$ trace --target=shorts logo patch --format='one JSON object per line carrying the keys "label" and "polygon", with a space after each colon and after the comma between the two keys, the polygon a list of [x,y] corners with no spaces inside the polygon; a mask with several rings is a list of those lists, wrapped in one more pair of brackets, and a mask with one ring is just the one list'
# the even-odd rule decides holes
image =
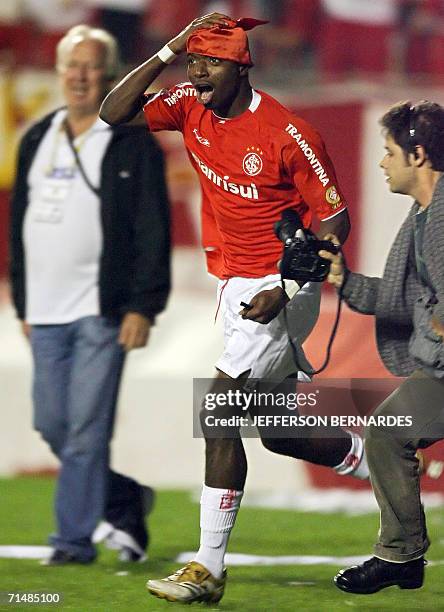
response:
{"label": "shorts logo patch", "polygon": [[263,162],[261,156],[264,152],[257,147],[247,147],[247,153],[243,160],[243,169],[246,174],[250,176],[255,176],[259,174],[262,170],[263,166]]}
{"label": "shorts logo patch", "polygon": [[331,206],[334,209],[338,207],[341,203],[341,198],[337,190],[336,186],[332,185],[326,192],[325,196],[327,201]]}

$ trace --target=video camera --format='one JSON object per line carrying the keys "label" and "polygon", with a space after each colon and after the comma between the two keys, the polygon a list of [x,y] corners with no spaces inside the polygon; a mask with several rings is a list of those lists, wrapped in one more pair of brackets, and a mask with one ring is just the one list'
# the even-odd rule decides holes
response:
{"label": "video camera", "polygon": [[331,262],[317,255],[319,250],[325,250],[335,254],[340,253],[340,247],[327,240],[319,240],[311,230],[304,228],[297,212],[288,208],[282,212],[281,220],[274,224],[274,233],[284,244],[283,255],[280,264],[280,271],[282,278],[295,280],[299,282],[322,282],[328,275]]}

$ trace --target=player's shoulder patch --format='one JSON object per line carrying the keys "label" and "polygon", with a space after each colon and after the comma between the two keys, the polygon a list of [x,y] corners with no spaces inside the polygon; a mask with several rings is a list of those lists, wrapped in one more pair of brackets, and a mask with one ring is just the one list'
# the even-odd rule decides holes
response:
{"label": "player's shoulder patch", "polygon": [[326,191],[326,195],[325,193],[326,200],[332,209],[333,210],[335,210],[341,206],[342,202],[341,197],[335,185],[331,185]]}

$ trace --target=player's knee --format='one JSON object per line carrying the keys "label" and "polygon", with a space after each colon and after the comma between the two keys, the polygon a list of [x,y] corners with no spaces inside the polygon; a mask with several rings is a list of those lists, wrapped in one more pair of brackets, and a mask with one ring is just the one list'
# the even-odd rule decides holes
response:
{"label": "player's knee", "polygon": [[237,439],[239,436],[239,429],[242,424],[240,418],[241,412],[241,408],[234,406],[217,406],[213,409],[209,410],[207,406],[203,402],[199,414],[199,421],[203,436],[207,440],[213,438]]}

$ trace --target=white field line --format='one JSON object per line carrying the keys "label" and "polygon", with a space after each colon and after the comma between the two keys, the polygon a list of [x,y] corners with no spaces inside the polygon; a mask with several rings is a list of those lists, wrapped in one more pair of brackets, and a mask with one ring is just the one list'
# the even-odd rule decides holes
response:
{"label": "white field line", "polygon": [[[302,493],[287,490],[266,492],[254,491],[249,492],[247,487],[242,503],[242,507],[252,507],[268,509],[282,509],[306,512],[327,513],[343,513],[354,516],[378,512],[378,507],[372,490],[356,490],[341,488],[322,489],[318,488],[309,488]],[[444,492],[427,492],[421,493],[422,501],[426,509],[440,508],[444,507]],[[200,499],[200,490],[194,490],[191,497],[194,502],[199,503]]]}
{"label": "white field line", "polygon": [[[344,557],[310,555],[282,556],[252,555],[237,553],[228,553],[225,557],[225,564],[228,566],[256,566],[301,565],[334,565],[342,566],[359,564],[372,557],[371,553],[364,556],[342,556]],[[179,563],[186,563],[195,557],[196,552],[182,552],[174,559]],[[428,566],[439,565],[444,565],[444,560],[428,561]]]}
{"label": "white field line", "polygon": [[42,559],[47,557],[51,554],[52,548],[48,546],[39,546],[17,545],[4,545],[0,547],[0,558],[34,559]]}
{"label": "white field line", "polygon": [[[236,553],[228,553],[225,558],[226,565],[233,566],[261,566],[306,565],[332,565],[337,566],[357,564],[361,563],[369,558],[370,554],[363,556],[342,556],[344,557],[310,555],[282,556],[252,555]],[[33,559],[42,559],[48,556],[52,550],[49,546],[0,545],[0,558]],[[180,563],[184,563],[195,557],[196,552],[183,552],[176,557],[175,562]],[[428,566],[444,565],[444,560],[428,561]]]}

